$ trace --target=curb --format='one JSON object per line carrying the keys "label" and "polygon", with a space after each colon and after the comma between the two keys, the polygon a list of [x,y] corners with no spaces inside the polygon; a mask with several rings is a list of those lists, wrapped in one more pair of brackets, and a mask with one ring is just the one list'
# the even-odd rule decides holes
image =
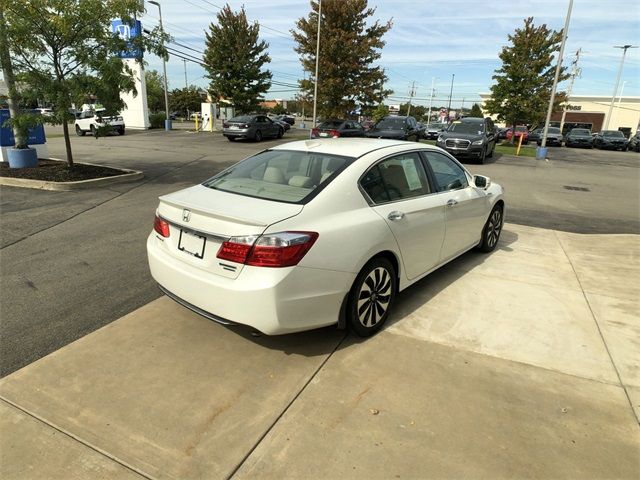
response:
{"label": "curb", "polygon": [[[0,185],[16,187],[36,189],[56,191],[70,191],[104,187],[116,184],[127,183],[140,180],[145,177],[142,171],[128,169],[119,167],[116,169],[127,172],[121,175],[69,182],[61,182],[5,177],[0,177]],[[104,166],[90,163],[82,162],[83,165]],[[51,158],[53,161],[58,159]]]}

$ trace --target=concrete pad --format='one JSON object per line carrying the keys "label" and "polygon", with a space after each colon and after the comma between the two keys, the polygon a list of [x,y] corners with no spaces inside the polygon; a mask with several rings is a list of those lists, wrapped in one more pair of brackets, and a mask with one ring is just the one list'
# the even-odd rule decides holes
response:
{"label": "concrete pad", "polygon": [[221,478],[230,473],[305,384],[345,334],[333,328],[289,336],[252,338],[248,333],[240,334],[193,314],[163,296],[146,306],[3,379],[0,383],[0,393],[6,399],[58,426],[141,471],[158,478]]}
{"label": "concrete pad", "polygon": [[640,299],[633,301],[587,293],[586,295],[592,310],[597,320],[607,345],[624,385],[640,387]]}
{"label": "concrete pad", "polygon": [[117,479],[140,479],[144,478],[131,470],[84,445],[4,402],[0,401],[0,436],[0,477],[4,480],[45,479],[52,480]]}
{"label": "concrete pad", "polygon": [[633,410],[634,410],[637,419],[640,419],[640,387],[631,387],[627,386],[626,389],[631,401]]}
{"label": "concrete pad", "polygon": [[478,273],[504,279],[557,288],[581,291],[581,287],[571,264],[565,254],[559,246],[558,240],[552,236],[542,242],[551,248],[543,248],[530,238],[529,232],[516,233],[509,224],[505,229],[497,249],[489,255],[473,251],[462,256],[443,267],[442,271],[452,269]]}
{"label": "concrete pad", "polygon": [[580,235],[561,232],[557,232],[558,237],[572,263],[578,277],[585,292],[632,300],[640,300],[640,236],[634,235]]}
{"label": "concrete pad", "polygon": [[[523,273],[523,282],[500,278],[483,274],[443,268],[400,294],[395,305],[387,330],[394,333],[529,364],[574,375],[617,384],[618,379],[583,294],[579,291],[557,288],[552,280],[549,286],[526,283],[527,275]],[[485,262],[489,263],[493,260],[489,256]]]}
{"label": "concrete pad", "polygon": [[[553,255],[562,255],[564,252],[558,240],[554,230],[544,229],[509,223],[505,223],[500,241],[502,246],[506,245],[515,248],[516,244],[519,250],[527,250],[535,252],[542,252]],[[507,208],[506,217],[508,221],[509,212]]]}
{"label": "concrete pad", "polygon": [[365,342],[345,345],[335,353],[308,387],[249,457],[234,478],[406,478],[521,478],[600,478],[637,479],[640,474],[640,433],[624,393],[620,387],[582,379],[384,332]]}

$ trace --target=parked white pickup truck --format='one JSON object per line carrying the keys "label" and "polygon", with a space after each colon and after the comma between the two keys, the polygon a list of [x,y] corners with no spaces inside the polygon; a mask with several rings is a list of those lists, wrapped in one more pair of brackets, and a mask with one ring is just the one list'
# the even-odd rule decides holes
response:
{"label": "parked white pickup truck", "polygon": [[87,110],[80,113],[75,121],[75,128],[77,136],[83,136],[88,132],[95,136],[97,133],[99,128],[106,127],[118,132],[120,135],[124,135],[125,131],[125,125],[122,116],[108,116],[105,109],[99,109],[95,110]]}

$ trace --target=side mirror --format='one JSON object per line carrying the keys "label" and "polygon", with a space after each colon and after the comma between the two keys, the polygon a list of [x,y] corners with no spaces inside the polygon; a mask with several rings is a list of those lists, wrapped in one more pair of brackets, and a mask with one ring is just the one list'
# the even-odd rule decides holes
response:
{"label": "side mirror", "polygon": [[473,179],[475,187],[480,188],[485,190],[489,188],[491,184],[491,182],[490,178],[485,176],[479,175],[474,175]]}

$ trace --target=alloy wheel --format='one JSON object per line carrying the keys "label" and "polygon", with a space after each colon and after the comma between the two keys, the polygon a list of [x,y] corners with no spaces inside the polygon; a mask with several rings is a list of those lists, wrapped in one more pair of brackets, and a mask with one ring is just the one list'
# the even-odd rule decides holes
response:
{"label": "alloy wheel", "polygon": [[392,290],[392,278],[390,272],[386,269],[382,267],[376,267],[367,276],[361,286],[357,301],[357,313],[359,322],[365,327],[372,327],[380,321],[389,307]]}
{"label": "alloy wheel", "polygon": [[487,245],[491,248],[493,248],[497,242],[499,238],[502,225],[502,213],[500,209],[495,209],[490,218],[489,221],[486,232],[486,237]]}

